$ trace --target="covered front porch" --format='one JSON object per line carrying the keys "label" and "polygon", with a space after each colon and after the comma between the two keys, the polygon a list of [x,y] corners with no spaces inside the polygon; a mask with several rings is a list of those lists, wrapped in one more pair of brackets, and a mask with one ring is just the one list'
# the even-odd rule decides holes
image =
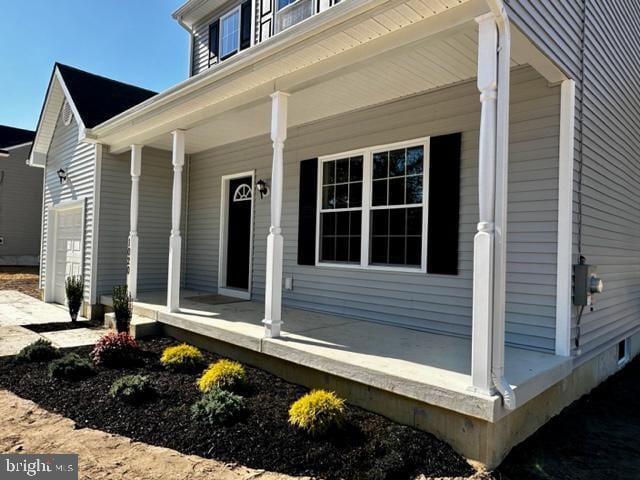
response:
{"label": "covered front porch", "polygon": [[[131,202],[127,282],[139,313],[157,320],[169,333],[186,332],[300,366],[362,386],[493,424],[569,374],[570,286],[573,84],[519,32],[499,36],[498,20],[483,1],[470,0],[441,12],[424,10],[409,22],[404,4],[350,0],[332,7],[330,15],[350,15],[346,22],[321,23],[322,13],[286,32],[297,40],[286,48],[283,37],[276,36],[233,59],[136,108],[130,117],[116,117],[95,130],[96,138],[110,145],[113,153],[131,152]],[[319,247],[321,194],[310,205],[316,225],[310,238],[300,234],[301,189],[302,161],[336,161],[364,157],[361,211],[372,210],[372,156],[382,150],[421,148],[424,170],[419,202],[401,201],[392,208],[446,208],[427,196],[430,139],[452,134],[462,137],[462,162],[459,177],[461,206],[452,216],[460,216],[459,243],[456,231],[455,271],[430,274],[427,265],[429,235],[427,212],[420,227],[419,259],[411,265],[375,265],[369,247],[369,214],[362,214],[361,247],[348,266],[323,263]],[[151,291],[138,279],[139,243],[139,186],[147,147],[164,150],[172,165],[171,214],[166,292]],[[225,280],[230,240],[227,218],[231,179],[248,178],[250,188],[264,178],[269,193],[252,188],[240,199],[255,202],[250,214],[247,300],[226,301],[215,296],[229,294]],[[300,262],[300,245],[311,240],[316,248],[310,262]],[[511,72],[517,79],[515,115],[509,119]],[[507,241],[507,223],[514,226],[513,244]],[[513,183],[518,188],[512,204],[508,190]],[[317,174],[317,191],[325,187]]]}
{"label": "covered front porch", "polygon": [[[182,290],[180,312],[170,312],[166,305],[166,292],[141,292],[134,304],[134,314],[156,320],[159,324],[213,339],[342,378],[417,401],[490,422],[496,422],[507,413],[498,395],[482,395],[471,391],[471,339],[441,335],[351,318],[285,307],[282,312],[283,330],[278,338],[264,337],[264,303],[237,299],[206,292]],[[570,371],[572,362],[569,358],[507,346],[505,354],[506,373],[521,405],[564,378]],[[100,301],[108,307],[111,303],[111,297],[103,296]]]}

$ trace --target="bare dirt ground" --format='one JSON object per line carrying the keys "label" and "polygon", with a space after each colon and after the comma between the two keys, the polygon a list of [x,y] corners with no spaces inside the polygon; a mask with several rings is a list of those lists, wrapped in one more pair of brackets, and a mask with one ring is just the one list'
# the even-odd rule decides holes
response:
{"label": "bare dirt ground", "polygon": [[44,410],[33,403],[4,390],[0,390],[0,452],[49,453],[79,453],[80,478],[84,480],[143,480],[169,479],[192,480],[247,480],[251,479],[270,480],[287,480],[293,477],[223,463],[194,456],[184,455],[169,449],[147,445],[124,437],[86,428],[76,429],[74,421]]}
{"label": "bare dirt ground", "polygon": [[39,271],[38,267],[26,267],[0,266],[0,290],[16,290],[41,300],[41,295],[38,286],[38,277]]}

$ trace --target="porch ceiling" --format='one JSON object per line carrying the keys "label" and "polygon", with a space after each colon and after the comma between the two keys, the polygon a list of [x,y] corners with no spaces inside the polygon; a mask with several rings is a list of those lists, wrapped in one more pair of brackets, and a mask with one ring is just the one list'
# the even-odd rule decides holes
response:
{"label": "porch ceiling", "polygon": [[[289,126],[293,127],[475,78],[477,71],[477,26],[474,19],[488,9],[484,0],[412,0],[403,3],[389,1],[340,23],[335,28],[300,42],[270,58],[247,64],[247,68],[225,76],[225,64],[203,75],[201,82],[220,77],[217,81],[174,100],[152,99],[128,123],[116,118],[96,128],[97,140],[109,145],[114,152],[124,151],[134,142],[166,150],[171,150],[170,130],[186,129],[186,153],[195,153],[221,145],[269,133],[271,106],[269,94],[278,90],[289,92]],[[531,44],[517,31],[512,56],[512,66],[533,62]],[[251,49],[259,56],[258,50],[287,31]],[[337,4],[336,9],[351,2]],[[200,75],[186,82],[195,82]],[[235,68],[232,62],[227,68]]]}

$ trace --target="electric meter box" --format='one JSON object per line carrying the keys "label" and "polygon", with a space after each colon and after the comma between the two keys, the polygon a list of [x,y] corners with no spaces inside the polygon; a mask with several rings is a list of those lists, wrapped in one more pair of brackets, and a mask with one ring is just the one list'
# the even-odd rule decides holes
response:
{"label": "electric meter box", "polygon": [[601,293],[603,290],[603,283],[597,273],[597,267],[595,266],[584,263],[574,264],[574,278],[573,301],[574,305],[581,306],[588,306],[592,304],[592,295],[595,293]]}

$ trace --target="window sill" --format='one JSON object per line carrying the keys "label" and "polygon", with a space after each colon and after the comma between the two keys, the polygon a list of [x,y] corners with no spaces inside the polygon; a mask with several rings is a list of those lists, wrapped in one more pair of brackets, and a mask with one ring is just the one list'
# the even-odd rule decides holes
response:
{"label": "window sill", "polygon": [[426,267],[411,267],[371,265],[346,264],[323,262],[317,262],[315,266],[317,268],[324,268],[357,271],[372,271],[379,272],[402,273],[406,273],[420,275],[426,275]]}

